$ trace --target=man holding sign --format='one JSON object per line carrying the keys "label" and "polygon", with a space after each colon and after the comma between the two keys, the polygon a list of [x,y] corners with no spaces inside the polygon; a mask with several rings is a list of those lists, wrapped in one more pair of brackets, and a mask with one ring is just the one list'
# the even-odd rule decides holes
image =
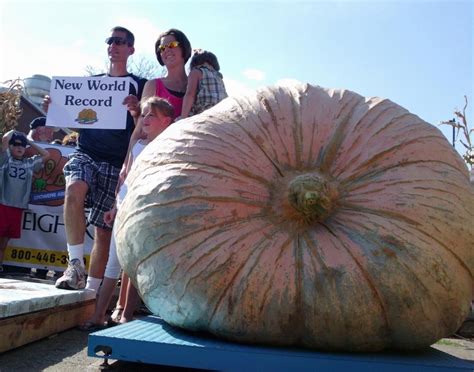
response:
{"label": "man holding sign", "polygon": [[[97,290],[103,278],[111,236],[111,228],[103,222],[103,214],[113,207],[119,174],[127,152],[129,140],[134,129],[134,120],[123,104],[127,104],[130,111],[136,110],[127,98],[115,103],[122,96],[135,95],[140,101],[143,88],[146,80],[129,73],[127,69],[127,60],[134,52],[134,35],[128,30],[122,27],[114,27],[106,41],[108,46],[109,68],[107,75],[78,79],[57,78],[52,81],[51,98],[45,99],[45,109],[48,108],[48,125],[79,128],[80,133],[76,150],[71,156],[64,168],[66,183],[64,210],[64,220],[66,231],[69,264],[62,277],[57,280],[56,287],[66,289],[82,289],[86,287],[84,257],[84,237],[86,230],[86,222],[84,218],[84,207],[90,207],[89,221],[94,227],[95,236],[86,288]],[[87,98],[81,94],[83,87],[89,91]]]}

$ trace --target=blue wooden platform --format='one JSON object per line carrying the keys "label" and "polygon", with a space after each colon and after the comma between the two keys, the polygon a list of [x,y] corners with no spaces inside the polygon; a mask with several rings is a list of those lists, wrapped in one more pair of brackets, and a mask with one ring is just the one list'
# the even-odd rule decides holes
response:
{"label": "blue wooden platform", "polygon": [[457,358],[432,348],[419,353],[372,353],[368,354],[326,353],[299,349],[243,345],[224,341],[211,336],[189,332],[170,326],[158,317],[148,316],[137,320],[90,334],[88,342],[88,355],[116,360],[201,369],[228,371],[339,371],[405,371],[474,371],[474,363]]}

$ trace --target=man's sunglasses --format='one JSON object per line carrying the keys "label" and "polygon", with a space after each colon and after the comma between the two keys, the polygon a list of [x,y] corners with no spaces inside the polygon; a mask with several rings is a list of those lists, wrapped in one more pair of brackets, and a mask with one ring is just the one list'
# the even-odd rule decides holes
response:
{"label": "man's sunglasses", "polygon": [[127,40],[127,39],[120,37],[113,36],[106,39],[105,42],[109,45],[115,44],[121,46],[119,45],[124,45],[129,44]]}
{"label": "man's sunglasses", "polygon": [[160,53],[163,53],[166,49],[167,48],[173,49],[179,46],[181,44],[177,41],[172,41],[167,44],[158,46],[158,51],[159,49]]}

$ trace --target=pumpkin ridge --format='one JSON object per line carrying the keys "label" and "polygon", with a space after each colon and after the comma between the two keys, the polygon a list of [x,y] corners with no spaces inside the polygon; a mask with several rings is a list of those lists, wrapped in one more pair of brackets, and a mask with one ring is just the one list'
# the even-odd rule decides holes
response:
{"label": "pumpkin ridge", "polygon": [[[224,233],[231,231],[237,226],[240,225],[240,222],[236,222],[232,224],[226,224],[227,229],[219,229],[214,232],[210,235],[203,239],[199,244],[187,251],[187,253],[192,253],[198,250],[207,243],[214,238],[218,237]],[[239,236],[239,240],[245,239],[253,234],[258,231],[265,228],[267,226],[258,226],[257,228],[249,230],[244,234]],[[210,249],[209,255],[215,251],[217,251],[219,247],[223,246],[229,242],[234,241],[230,246],[231,246],[237,243],[234,237],[225,240],[221,242],[214,248]],[[188,268],[188,270],[192,270],[202,259],[205,255],[200,255]],[[270,226],[270,224],[268,223],[265,225]],[[195,236],[195,233],[190,234]]]}
{"label": "pumpkin ridge", "polygon": [[[252,123],[256,132],[257,133],[253,133],[244,126],[242,126],[240,121],[234,123],[242,132],[246,134],[249,139],[257,146],[270,161],[275,167],[281,175],[283,175],[280,170],[276,163],[271,159],[278,158],[274,148],[264,149],[262,145],[265,141],[264,142],[260,136],[268,137],[268,132],[266,129],[267,123],[256,113],[252,112],[247,119]],[[243,109],[240,100],[235,100],[239,103],[239,108]],[[273,156],[269,156],[270,150],[273,150]]]}
{"label": "pumpkin ridge", "polygon": [[[271,139],[271,134],[269,128],[270,125],[272,125],[273,129],[277,136],[286,154],[287,164],[291,164],[291,158],[290,153],[287,147],[283,138],[280,128],[282,128],[282,125],[278,119],[267,98],[260,99],[260,102],[266,109],[271,118],[269,126],[265,121],[261,119],[262,128],[270,134],[266,137]],[[282,112],[281,105],[277,97],[276,92],[268,92],[273,95],[273,97],[276,102],[276,112]],[[290,97],[290,102],[294,101]],[[275,156],[275,159],[278,159],[278,156]]]}
{"label": "pumpkin ridge", "polygon": [[[434,241],[437,245],[445,250],[455,258],[462,268],[464,268],[469,275],[470,275],[472,280],[474,280],[474,271],[471,271],[461,258],[451,249],[445,244],[438,239],[435,238],[432,234],[421,229],[422,225],[415,221],[408,218],[399,218],[396,216],[394,216],[398,218],[392,218],[392,215],[387,215],[386,217],[390,217],[390,223],[396,224],[396,222],[400,222],[405,223],[409,226],[416,226],[416,231],[421,233],[429,239]],[[362,211],[362,207],[358,207],[354,209],[348,209],[344,212],[352,212],[359,215]],[[364,213],[372,214],[384,217],[384,213],[375,213],[375,211],[364,209]],[[400,226],[397,227],[402,230],[406,231],[409,236],[412,232]],[[335,220],[336,221],[331,221],[341,226],[345,225]],[[341,210],[343,209],[341,206]],[[364,227],[364,225],[361,226]]]}
{"label": "pumpkin ridge", "polygon": [[377,210],[372,208],[367,207],[363,207],[357,204],[350,202],[344,201],[340,201],[339,205],[339,209],[340,213],[348,211],[353,212],[357,214],[365,213],[370,214],[381,217],[393,219],[405,222],[405,223],[412,224],[419,227],[420,223],[419,222],[409,217],[403,213],[397,213],[392,211],[382,210],[381,209]]}
{"label": "pumpkin ridge", "polygon": [[[260,138],[258,134],[256,135],[249,131],[243,126],[239,122],[235,122],[235,126],[236,126],[251,140],[267,159],[274,167],[281,177],[283,177],[284,173],[273,158],[277,158],[276,154],[273,154],[273,156],[269,155],[269,152],[263,147],[262,142],[263,142]],[[265,127],[263,124],[264,123],[262,119],[258,118],[261,125],[254,120],[255,127],[260,130],[262,135],[266,135],[267,133],[261,129]],[[239,153],[241,150],[239,148]]]}
{"label": "pumpkin ridge", "polygon": [[[263,254],[265,247],[270,246],[270,241],[267,240],[266,237],[262,237],[254,246],[261,248],[252,250],[247,258],[239,267],[231,277],[228,284],[222,289],[221,294],[218,298],[214,307],[211,312],[210,319],[210,323],[211,323],[221,305],[227,296],[230,300],[234,297],[230,294],[228,294],[229,290],[235,285],[235,281],[236,277],[240,275],[252,256],[257,255],[251,264],[251,269],[246,271],[252,272],[254,267],[258,264],[258,258]],[[262,248],[261,245],[262,243],[265,243]]]}
{"label": "pumpkin ridge", "polygon": [[293,246],[295,261],[295,268],[294,272],[295,280],[295,288],[294,305],[292,309],[293,314],[289,314],[291,318],[295,318],[296,321],[291,321],[292,326],[292,330],[296,335],[296,341],[301,340],[305,333],[305,321],[300,320],[301,314],[304,314],[304,304],[303,293],[304,287],[303,283],[304,273],[304,268],[303,249],[300,242],[301,236],[298,232],[292,240],[296,242]]}
{"label": "pumpkin ridge", "polygon": [[[415,160],[413,161],[407,161],[393,164],[383,167],[379,167],[375,169],[370,170],[364,174],[362,169],[359,169],[358,173],[354,173],[340,181],[341,187],[345,188],[349,188],[352,183],[357,183],[362,185],[368,181],[373,182],[371,178],[375,177],[379,174],[385,173],[391,169],[400,169],[400,167],[405,167],[415,165],[425,165],[433,163],[438,164],[442,164],[447,166],[459,172],[459,169],[455,167],[450,163],[439,160]],[[369,161],[365,165],[371,162]]]}
{"label": "pumpkin ridge", "polygon": [[[301,103],[303,98],[301,93],[298,95],[291,95],[292,99],[290,101],[295,125],[291,127],[293,132],[293,136],[295,152],[295,167],[300,168],[304,166],[303,161],[303,131],[302,114],[300,108],[302,107]],[[305,91],[304,95],[308,94]]]}
{"label": "pumpkin ridge", "polygon": [[[408,119],[413,117],[414,115],[408,112],[405,112],[400,115],[393,118],[387,123],[382,127],[381,127],[373,134],[374,138],[375,136],[379,136],[382,132],[394,126],[400,125],[400,123],[399,122],[405,119]],[[418,122],[413,123],[413,125],[417,125],[421,124],[421,121],[416,121]]]}
{"label": "pumpkin ridge", "polygon": [[[385,324],[385,338],[392,333],[392,326],[390,320],[388,316],[388,306],[383,295],[375,284],[376,282],[372,277],[372,276],[364,266],[359,260],[359,257],[355,255],[355,254],[342,239],[341,240],[331,227],[327,224],[322,224],[327,231],[336,238],[347,253],[353,260],[366,282],[369,288],[380,307],[380,314],[381,314]],[[343,232],[347,239],[351,241],[355,241],[352,238],[351,233],[358,235],[360,235],[356,232],[352,231],[350,233],[346,230],[344,226],[340,226],[339,231]],[[357,245],[361,244],[356,241],[354,243]]]}
{"label": "pumpkin ridge", "polygon": [[[378,251],[382,245],[388,245],[393,246],[395,243],[404,245],[404,249],[398,249],[396,255],[398,259],[392,262],[405,270],[403,278],[410,278],[418,283],[416,292],[417,296],[421,295],[419,291],[420,287],[424,289],[425,299],[426,301],[430,301],[431,306],[436,306],[441,314],[443,309],[442,309],[439,303],[439,297],[425,285],[421,275],[418,275],[408,263],[413,262],[413,266],[423,264],[416,255],[411,253],[414,250],[408,246],[417,247],[408,241],[400,241],[398,238],[390,236],[388,238],[381,235],[378,239],[378,234],[372,232],[372,231],[365,228],[368,234],[356,233],[359,237],[365,241],[371,242]],[[451,289],[453,287],[446,284],[438,275],[434,275],[434,270],[432,269],[422,273],[429,277],[441,286],[447,290]],[[452,328],[452,325],[447,322],[444,316],[440,318],[440,319],[447,328]],[[422,302],[418,308],[425,314],[425,307]],[[405,230],[408,234],[412,233],[407,230],[399,227],[401,230]],[[396,272],[401,273],[400,269],[395,268]],[[438,339],[431,335],[432,340]],[[359,242],[356,247],[362,247]],[[406,254],[406,257],[400,256],[400,254]],[[431,236],[427,236],[432,242]],[[438,264],[442,261],[438,260]],[[457,329],[456,327],[453,331]]]}
{"label": "pumpkin ridge", "polygon": [[[184,235],[180,235],[175,239],[171,241],[157,249],[145,255],[137,261],[136,267],[140,266],[149,259],[155,255],[160,253],[164,250],[177,243],[185,240],[191,236],[199,233],[205,231],[210,230],[217,229],[221,226],[224,226],[228,224],[228,221],[224,221],[213,225],[207,225],[200,229],[194,230]],[[173,221],[169,221],[171,222],[166,222],[169,224],[173,223]],[[124,224],[128,221],[124,220],[123,223]],[[164,223],[160,223],[161,226]]]}
{"label": "pumpkin ridge", "polygon": [[254,201],[248,200],[243,200],[237,196],[233,197],[221,196],[216,196],[193,195],[189,196],[183,197],[175,200],[171,200],[164,202],[164,201],[157,204],[161,207],[171,206],[178,203],[185,201],[195,200],[196,201],[202,200],[203,201],[227,202],[233,202],[237,204],[242,204],[251,206],[256,207],[264,208],[267,204],[263,202]]}
{"label": "pumpkin ridge", "polygon": [[[375,185],[379,183],[382,185],[379,189],[373,189],[365,191],[359,192],[356,194],[359,195],[372,194],[383,190],[385,186],[406,185],[413,188],[413,190],[434,191],[439,192],[444,194],[448,194],[450,199],[454,198],[459,201],[463,201],[456,192],[452,192],[445,188],[441,188],[430,186],[420,187],[422,186],[413,186],[413,184],[424,181],[435,182],[439,179],[432,178],[428,179],[424,178],[413,178],[408,180],[401,179],[403,180],[386,180],[382,179],[376,180],[371,180],[371,186]],[[348,194],[350,192],[352,196],[358,189],[367,187],[367,183],[359,184],[352,187],[345,189]],[[443,181],[445,186],[450,186],[454,188],[460,186],[453,182],[447,181]],[[470,210],[465,210],[468,212]]]}
{"label": "pumpkin ridge", "polygon": [[[156,254],[160,253],[167,248],[176,244],[189,238],[189,237],[208,230],[217,230],[213,234],[204,239],[203,242],[205,242],[222,233],[221,227],[229,225],[229,221],[223,221],[212,225],[207,225],[200,229],[193,230],[185,234],[181,234],[177,236],[177,238],[162,246],[149,254],[145,256],[140,260],[137,261],[137,267],[152,257]],[[241,225],[241,221],[237,221],[229,226],[236,226]],[[194,248],[198,250],[198,246]]]}
{"label": "pumpkin ridge", "polygon": [[[360,104],[362,97],[356,94],[350,97],[348,101],[344,102],[335,120],[333,135],[323,151],[323,155],[320,164],[315,164],[324,173],[328,173],[337,156],[341,144],[346,134],[346,129],[349,124],[352,112]],[[344,98],[344,94],[342,98]]]}
{"label": "pumpkin ridge", "polygon": [[[269,280],[268,280],[266,284],[266,288],[263,292],[262,300],[260,304],[259,314],[263,314],[265,306],[268,302],[268,298],[271,298],[270,294],[274,291],[274,281],[276,272],[276,268],[278,264],[282,257],[284,251],[290,248],[291,244],[294,239],[293,237],[289,236],[285,242],[280,244],[279,253],[275,259],[275,263],[274,268],[271,272],[271,276]],[[295,314],[302,314],[296,308],[295,310]],[[278,228],[274,230],[278,232]],[[263,248],[262,251],[263,253]]]}
{"label": "pumpkin ridge", "polygon": [[[263,178],[249,172],[242,171],[237,174],[229,171],[218,168],[210,167],[206,167],[202,167],[190,168],[186,169],[186,173],[192,173],[196,172],[200,173],[205,174],[211,177],[220,176],[224,179],[237,182],[235,183],[244,183],[240,177],[239,179],[239,175],[243,177],[247,178],[251,180],[268,188],[271,184],[269,181]],[[262,196],[259,194],[255,194],[248,190],[244,190],[248,193],[257,196]]]}
{"label": "pumpkin ridge", "polygon": [[[321,159],[320,158],[321,153],[322,149],[320,149],[318,156],[316,156],[314,160],[310,155],[306,159],[306,163],[301,165],[305,168],[311,168],[314,166],[312,165],[320,164]],[[311,135],[311,138],[315,138],[318,131],[316,121],[313,117]],[[314,150],[313,151],[313,146],[316,146],[314,141],[310,141],[310,144],[308,152],[310,154],[312,154]],[[301,145],[303,145],[303,137],[301,134]]]}
{"label": "pumpkin ridge", "polygon": [[[187,174],[184,172],[196,172],[202,169],[205,171],[210,173],[210,170],[216,170],[213,174],[217,174],[222,175],[222,173],[227,173],[234,176],[241,175],[259,182],[260,183],[268,186],[271,182],[257,174],[253,173],[253,174],[245,169],[239,169],[231,163],[226,163],[230,169],[219,168],[215,166],[196,161],[188,161],[180,160],[176,161],[163,163],[159,164],[163,166],[168,165],[176,165],[176,168],[170,168],[173,169],[178,169],[180,165],[192,165],[196,168],[187,168],[181,171],[182,174]],[[143,173],[141,178],[143,181]],[[233,172],[230,171],[233,170]]]}
{"label": "pumpkin ridge", "polygon": [[[413,265],[419,265],[421,263],[416,254],[412,254],[413,249],[410,247],[411,243],[400,240],[396,237],[389,236],[391,237],[378,236],[378,234],[366,229],[367,234],[357,234],[366,241],[371,242],[373,247],[378,251],[384,251],[384,254],[387,254],[386,249],[389,249],[397,259],[394,263],[400,265],[406,272],[404,277],[409,277],[416,281],[425,291],[426,294],[431,298],[431,302],[438,306],[437,299],[428,289],[421,278],[407,263],[413,262]],[[436,279],[436,277],[432,275],[432,271],[428,271],[427,274],[434,279]],[[448,289],[443,283],[439,284]],[[396,245],[403,245],[403,249]],[[398,273],[401,271],[396,269]],[[401,256],[406,254],[406,257]]]}
{"label": "pumpkin ridge", "polygon": [[[199,142],[199,146],[200,146],[211,152],[216,152],[220,155],[227,155],[233,152],[219,152],[214,149],[215,144],[219,147],[223,144],[225,144],[225,150],[234,149],[239,153],[246,154],[246,153],[242,147],[245,147],[250,152],[251,148],[246,142],[242,140],[231,132],[225,132],[227,137],[230,139],[234,139],[234,141],[229,141],[221,136],[214,135],[213,133],[208,131],[209,132],[199,132],[191,133],[194,135],[190,138],[195,144]],[[200,145],[208,143],[210,144],[206,146]],[[186,142],[182,144],[186,146]]]}
{"label": "pumpkin ridge", "polygon": [[[344,149],[344,153],[348,154],[352,154],[356,153],[356,159],[360,157],[361,153],[356,151],[364,149],[364,142],[371,138],[375,137],[388,128],[395,120],[395,118],[391,119],[388,123],[381,126],[377,126],[377,132],[373,133],[368,132],[380,118],[386,115],[387,111],[392,111],[397,109],[392,105],[394,104],[389,100],[383,99],[380,101],[373,101],[377,97],[373,97],[359,106],[357,106],[353,109],[356,110],[362,106],[368,106],[364,113],[348,128],[348,132],[352,135],[354,133],[355,137],[351,141],[348,148]],[[379,107],[382,105],[391,102],[392,106]],[[374,114],[373,109],[379,109],[382,110]],[[347,162],[350,163],[354,163],[353,158]]]}

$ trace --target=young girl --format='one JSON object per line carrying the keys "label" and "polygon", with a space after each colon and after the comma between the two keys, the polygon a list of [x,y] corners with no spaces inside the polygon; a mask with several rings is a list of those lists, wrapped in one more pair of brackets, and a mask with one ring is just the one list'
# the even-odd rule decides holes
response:
{"label": "young girl", "polygon": [[[130,144],[126,162],[123,167],[121,175],[125,181],[120,187],[116,202],[116,207],[105,213],[104,220],[107,224],[112,225],[117,211],[127,192],[127,186],[126,177],[135,159],[147,145],[172,123],[175,114],[173,106],[165,99],[154,96],[147,99],[141,103],[141,114],[136,125],[146,137],[143,139],[133,140]],[[115,287],[120,276],[121,268],[117,256],[114,236],[112,236],[112,241],[110,246],[109,257],[107,264],[103,281],[97,299],[95,312],[90,320],[83,324],[80,329],[87,331],[93,331],[107,326],[105,319],[106,312],[112,297]],[[132,320],[134,311],[138,304],[139,298],[137,291],[128,280],[127,276],[122,282],[122,286],[126,291],[125,305],[120,320],[123,323]]]}
{"label": "young girl", "polygon": [[191,59],[190,66],[191,71],[188,77],[188,82],[186,92],[184,97],[181,118],[185,118],[189,116],[198,114],[211,107],[227,97],[227,93],[222,78],[222,74],[219,72],[220,68],[217,58],[213,53],[200,49],[196,49]]}

